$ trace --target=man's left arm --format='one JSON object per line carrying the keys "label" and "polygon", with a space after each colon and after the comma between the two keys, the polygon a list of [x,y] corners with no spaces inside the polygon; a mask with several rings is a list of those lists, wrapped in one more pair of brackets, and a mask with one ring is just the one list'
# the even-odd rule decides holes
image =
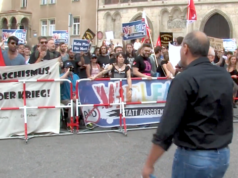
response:
{"label": "man's left arm", "polygon": [[159,125],[156,134],[154,134],[152,142],[153,142],[152,148],[146,162],[143,172],[143,177],[145,178],[149,177],[148,172],[150,172],[149,174],[153,173],[153,167],[156,161],[162,156],[164,152],[168,150],[172,143],[172,141],[173,137],[177,130],[181,122],[185,112],[187,108],[188,100],[188,94],[186,90],[185,89],[186,84],[177,78],[175,78],[171,83],[171,85],[168,93],[166,105]]}

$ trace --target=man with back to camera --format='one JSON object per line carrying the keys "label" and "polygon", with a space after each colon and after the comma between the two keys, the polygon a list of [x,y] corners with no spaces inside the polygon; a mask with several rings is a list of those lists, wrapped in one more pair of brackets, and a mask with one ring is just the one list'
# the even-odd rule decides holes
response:
{"label": "man with back to camera", "polygon": [[21,65],[25,65],[25,61],[24,57],[20,54],[18,53],[17,48],[19,40],[18,38],[14,36],[10,36],[8,39],[8,43],[7,41],[8,46],[8,50],[6,50],[2,51],[2,53],[4,60],[6,66],[12,66]]}
{"label": "man with back to camera", "polygon": [[195,31],[188,34],[183,41],[181,51],[181,64],[184,69],[184,71],[173,79],[170,86],[167,98],[167,102],[159,125],[156,133],[153,137],[153,145],[144,167],[143,172],[143,178],[149,178],[150,174],[153,174],[154,164],[171,145],[173,140],[177,148],[174,158],[172,173],[172,178],[222,178],[224,175],[229,165],[230,152],[228,146],[232,142],[233,128],[233,82],[228,72],[221,68],[211,64],[207,57],[210,44],[207,36],[203,32]]}

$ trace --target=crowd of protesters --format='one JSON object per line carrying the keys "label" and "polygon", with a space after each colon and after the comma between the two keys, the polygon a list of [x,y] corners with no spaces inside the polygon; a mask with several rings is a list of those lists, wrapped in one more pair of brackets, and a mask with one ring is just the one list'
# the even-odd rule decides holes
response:
{"label": "crowd of protesters", "polygon": [[[156,46],[152,49],[150,42],[141,43],[138,38],[135,43],[119,44],[114,44],[112,40],[108,45],[104,40],[100,47],[94,47],[94,52],[90,54],[90,49],[84,53],[83,52],[75,54],[72,49],[67,46],[67,44],[63,43],[56,45],[53,39],[49,39],[43,36],[38,38],[38,44],[31,49],[31,47],[27,45],[18,44],[18,38],[13,36],[9,37],[7,42],[8,48],[2,51],[3,56],[6,66],[27,65],[41,62],[47,60],[58,58],[60,63],[60,75],[61,79],[69,79],[73,84],[73,90],[76,91],[76,82],[78,79],[87,78],[93,80],[97,78],[127,78],[128,88],[127,94],[130,98],[132,93],[131,78],[134,77],[144,77],[148,79],[152,79],[152,77],[163,77],[172,78],[184,69],[182,67],[179,62],[176,67],[173,67],[169,59],[168,46]],[[234,81],[234,97],[236,97],[238,89],[238,48],[233,52],[227,52],[224,50],[217,51],[210,47],[207,57],[212,64],[225,68],[230,74]],[[70,103],[70,85],[66,82],[61,82],[61,102],[64,104]],[[172,43],[175,45],[180,46],[183,41],[183,37],[178,37]],[[236,107],[234,99],[234,107]],[[76,99],[74,96],[74,102]]]}

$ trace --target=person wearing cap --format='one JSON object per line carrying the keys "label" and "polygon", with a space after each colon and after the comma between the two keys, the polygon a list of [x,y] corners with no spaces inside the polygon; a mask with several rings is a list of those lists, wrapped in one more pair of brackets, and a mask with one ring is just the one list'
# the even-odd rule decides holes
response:
{"label": "person wearing cap", "polygon": [[99,72],[100,74],[100,66],[97,62],[97,56],[94,54],[92,54],[91,59],[90,65],[89,63],[86,68],[87,77],[90,78],[88,77],[93,77],[97,75]]}
{"label": "person wearing cap", "polygon": [[[70,61],[65,61],[63,64],[63,72],[60,76],[60,79],[66,79],[70,80],[73,86],[73,91],[74,95],[73,100],[73,115],[75,118],[75,113],[76,103],[75,105],[76,98],[75,93],[77,92],[76,89],[76,83],[79,79],[78,75],[77,75],[73,73],[74,67],[72,62]],[[61,83],[61,103],[65,105],[68,105],[70,102],[70,83],[66,81],[62,82]],[[71,110],[69,110],[68,115],[68,122],[70,122]]]}

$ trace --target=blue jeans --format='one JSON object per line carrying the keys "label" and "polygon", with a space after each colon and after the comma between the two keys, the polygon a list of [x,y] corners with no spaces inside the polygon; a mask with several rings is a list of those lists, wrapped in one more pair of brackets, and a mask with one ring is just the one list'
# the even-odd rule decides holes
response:
{"label": "blue jeans", "polygon": [[222,149],[212,150],[194,150],[186,149],[178,147],[175,153],[172,171],[172,178],[223,178],[224,175],[229,165],[230,151],[228,147]]}

